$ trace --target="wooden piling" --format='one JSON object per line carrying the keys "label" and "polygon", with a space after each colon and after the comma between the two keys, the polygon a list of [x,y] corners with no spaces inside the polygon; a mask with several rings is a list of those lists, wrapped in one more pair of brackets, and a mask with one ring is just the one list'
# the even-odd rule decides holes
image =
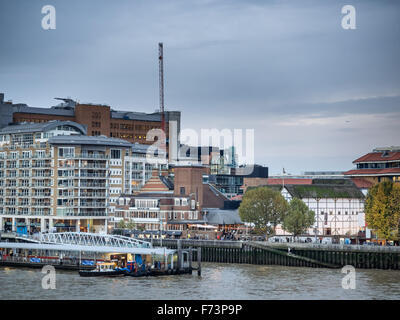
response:
{"label": "wooden piling", "polygon": [[201,276],[201,252],[202,248],[200,247],[198,247],[197,250],[197,261],[198,265],[197,272],[198,276]]}

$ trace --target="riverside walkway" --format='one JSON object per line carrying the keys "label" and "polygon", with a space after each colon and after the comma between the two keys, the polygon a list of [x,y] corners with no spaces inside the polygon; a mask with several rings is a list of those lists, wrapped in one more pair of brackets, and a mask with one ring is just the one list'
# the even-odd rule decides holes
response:
{"label": "riverside walkway", "polygon": [[[400,247],[356,245],[333,245],[317,244],[295,243],[274,243],[263,241],[238,241],[216,240],[196,240],[188,239],[176,240],[166,239],[162,241],[163,246],[170,248],[176,248],[179,240],[182,248],[195,247],[201,248],[201,261],[206,262],[239,263],[269,265],[278,265],[319,268],[340,268],[346,265],[351,265],[357,268],[382,269],[387,269],[400,270]],[[153,246],[160,245],[160,240],[153,239]]]}

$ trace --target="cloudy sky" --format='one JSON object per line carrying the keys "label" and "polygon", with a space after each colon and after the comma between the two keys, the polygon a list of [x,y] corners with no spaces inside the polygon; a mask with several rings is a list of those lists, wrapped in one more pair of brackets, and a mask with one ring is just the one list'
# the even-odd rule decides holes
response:
{"label": "cloudy sky", "polygon": [[[167,110],[180,110],[182,114],[182,127],[200,132],[201,128],[255,129],[255,162],[270,166],[270,174],[281,173],[283,166],[289,173],[317,170],[351,170],[353,160],[379,146],[400,145],[400,2],[395,0],[345,1],[323,0],[204,0],[78,1],[0,0],[0,92],[4,92],[7,99],[37,107],[47,107],[57,104],[53,97],[69,97],[85,102],[110,104],[113,109],[152,112],[158,108],[158,42],[164,42],[165,68],[165,102]],[[42,7],[49,4],[56,8],[56,30],[42,30]],[[356,30],[342,29],[342,6],[352,4],[356,10]]]}

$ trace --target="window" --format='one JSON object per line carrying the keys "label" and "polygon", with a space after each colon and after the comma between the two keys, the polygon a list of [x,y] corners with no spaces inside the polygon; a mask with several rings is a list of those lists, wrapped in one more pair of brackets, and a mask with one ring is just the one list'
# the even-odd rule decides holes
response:
{"label": "window", "polygon": [[121,150],[117,149],[111,149],[111,159],[121,159]]}
{"label": "window", "polygon": [[92,112],[92,118],[95,119],[100,119],[101,117],[101,112]]}
{"label": "window", "polygon": [[185,195],[185,187],[180,187],[180,195]]}
{"label": "window", "polygon": [[58,150],[58,156],[61,157],[73,157],[75,155],[74,152],[74,147],[59,147]]}

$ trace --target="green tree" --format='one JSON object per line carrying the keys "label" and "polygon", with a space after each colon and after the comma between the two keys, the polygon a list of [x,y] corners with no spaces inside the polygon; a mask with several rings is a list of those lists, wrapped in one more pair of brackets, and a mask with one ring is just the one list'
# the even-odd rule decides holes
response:
{"label": "green tree", "polygon": [[290,202],[288,212],[283,221],[283,229],[291,233],[295,237],[306,232],[306,230],[314,224],[315,220],[315,215],[314,211],[310,210],[305,203],[301,200],[297,198],[293,198]]}
{"label": "green tree", "polygon": [[400,185],[389,181],[384,181],[375,185],[369,189],[365,203],[365,211],[367,226],[375,231],[380,239],[393,240],[399,240],[400,206]]}
{"label": "green tree", "polygon": [[132,221],[129,221],[126,226],[128,229],[132,230],[136,229],[136,223]]}
{"label": "green tree", "polygon": [[253,223],[257,232],[264,233],[269,235],[275,232],[276,226],[282,222],[288,208],[288,204],[280,192],[267,187],[260,187],[248,190],[243,197],[242,203],[239,208],[239,213],[242,221]]}
{"label": "green tree", "polygon": [[126,227],[126,225],[124,221],[124,220],[120,220],[118,223],[118,228],[123,229],[127,228]]}

